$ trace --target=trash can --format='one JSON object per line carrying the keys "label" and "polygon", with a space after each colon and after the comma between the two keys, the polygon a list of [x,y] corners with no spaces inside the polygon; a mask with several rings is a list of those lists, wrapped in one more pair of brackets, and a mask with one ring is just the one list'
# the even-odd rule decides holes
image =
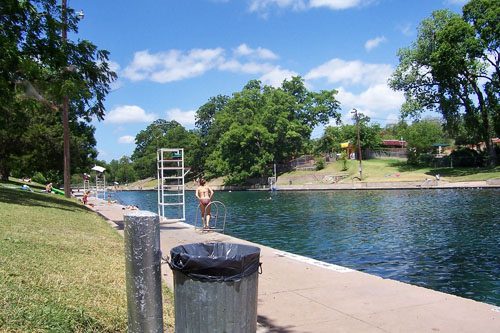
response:
{"label": "trash can", "polygon": [[174,285],[175,330],[177,333],[196,332],[256,332],[257,324],[257,300],[260,248],[241,244],[227,243],[195,243],[177,246],[171,249],[171,256],[169,264],[173,271]]}

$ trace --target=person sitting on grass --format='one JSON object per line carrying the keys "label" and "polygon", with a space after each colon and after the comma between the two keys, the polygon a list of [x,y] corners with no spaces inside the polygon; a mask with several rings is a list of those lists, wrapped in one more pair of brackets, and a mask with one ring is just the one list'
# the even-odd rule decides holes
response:
{"label": "person sitting on grass", "polygon": [[52,187],[53,187],[52,183],[49,183],[46,185],[45,192],[50,193],[52,192]]}

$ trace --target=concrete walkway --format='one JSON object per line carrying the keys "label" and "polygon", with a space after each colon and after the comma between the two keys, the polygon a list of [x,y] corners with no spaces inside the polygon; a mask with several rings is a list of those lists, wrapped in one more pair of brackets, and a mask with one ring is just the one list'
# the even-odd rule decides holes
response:
{"label": "concrete walkway", "polygon": [[[248,244],[260,247],[263,272],[259,277],[258,312],[259,332],[466,332],[500,332],[500,308],[490,305],[375,276],[283,252],[218,233],[197,231],[191,225],[184,223],[174,223],[161,226],[161,244],[163,256],[169,255],[171,248],[181,244],[201,242],[230,242]],[[93,199],[94,207],[91,208],[119,226],[123,226],[123,215],[128,210],[123,210],[121,205],[111,204]],[[168,266],[164,265],[161,269],[168,286],[172,288],[172,273]]]}

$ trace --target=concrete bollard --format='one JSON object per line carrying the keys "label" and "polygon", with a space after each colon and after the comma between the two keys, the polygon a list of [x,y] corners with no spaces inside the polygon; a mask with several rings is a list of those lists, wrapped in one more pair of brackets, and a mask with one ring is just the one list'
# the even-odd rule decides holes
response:
{"label": "concrete bollard", "polygon": [[161,288],[161,262],[160,239],[159,218],[156,214],[145,211],[134,211],[124,215],[124,232],[126,275],[127,305],[128,311],[128,332],[135,333],[154,332],[163,333],[162,289]]}

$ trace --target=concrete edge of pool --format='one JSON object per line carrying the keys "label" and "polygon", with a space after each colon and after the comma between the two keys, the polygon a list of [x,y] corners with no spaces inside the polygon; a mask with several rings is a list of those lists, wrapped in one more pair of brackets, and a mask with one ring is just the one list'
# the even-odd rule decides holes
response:
{"label": "concrete edge of pool", "polygon": [[[164,255],[177,245],[201,242],[228,242],[254,245],[261,248],[261,260],[264,273],[259,276],[258,307],[259,332],[500,332],[500,307],[467,299],[396,281],[382,278],[343,267],[322,262],[249,242],[219,233],[197,231],[189,224],[179,222],[161,226],[161,247]],[[123,206],[91,198],[92,209],[116,226],[123,225]],[[162,269],[162,274],[169,288],[173,288],[173,273],[165,264]]]}

